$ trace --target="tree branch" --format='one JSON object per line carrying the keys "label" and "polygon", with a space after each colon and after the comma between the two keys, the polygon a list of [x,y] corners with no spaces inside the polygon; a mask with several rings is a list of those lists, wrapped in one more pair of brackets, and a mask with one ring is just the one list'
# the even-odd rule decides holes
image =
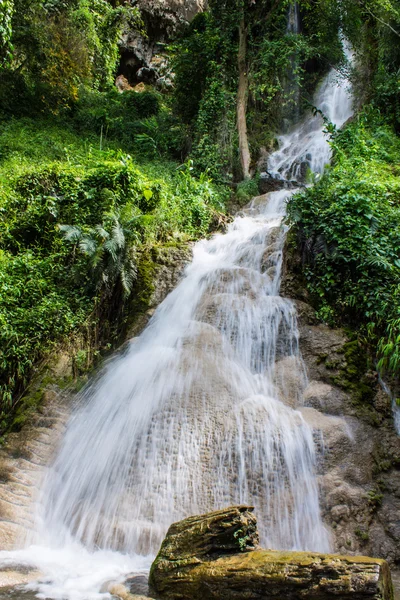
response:
{"label": "tree branch", "polygon": [[400,33],[396,30],[388,23],[376,15],[364,4],[363,7],[369,14],[379,22],[389,28],[396,36],[400,37]]}

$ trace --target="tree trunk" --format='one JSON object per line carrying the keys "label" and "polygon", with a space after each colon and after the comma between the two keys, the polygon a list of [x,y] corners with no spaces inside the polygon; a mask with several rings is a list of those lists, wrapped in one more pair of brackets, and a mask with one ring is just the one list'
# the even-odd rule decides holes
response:
{"label": "tree trunk", "polygon": [[247,29],[245,23],[244,16],[239,24],[239,47],[238,56],[239,78],[237,101],[237,123],[239,139],[239,147],[242,170],[244,179],[250,178],[250,167],[251,159],[248,141],[246,116],[248,96],[248,79],[246,59],[247,49]]}

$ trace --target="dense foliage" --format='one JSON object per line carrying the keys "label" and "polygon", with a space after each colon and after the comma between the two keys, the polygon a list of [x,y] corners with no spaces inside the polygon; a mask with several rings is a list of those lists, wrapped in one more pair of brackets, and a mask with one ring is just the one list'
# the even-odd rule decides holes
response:
{"label": "dense foliage", "polygon": [[[257,193],[257,163],[260,153],[274,149],[276,133],[308,109],[316,86],[328,68],[348,69],[340,40],[342,33],[351,41],[357,60],[352,76],[360,112],[357,120],[334,140],[335,164],[314,188],[293,199],[289,214],[301,241],[308,286],[325,321],[355,324],[376,351],[381,369],[394,374],[399,367],[399,238],[398,177],[400,114],[400,0],[299,0],[298,27],[288,27],[288,14],[294,14],[293,0],[210,0],[208,9],[185,27],[168,50],[175,75],[172,93],[144,86],[137,91],[116,92],[114,84],[120,54],[119,41],[124,30],[146,33],[135,0],[0,0],[0,393],[2,400],[0,428],[29,380],[37,362],[58,343],[84,329],[95,331],[105,345],[117,335],[119,319],[132,295],[144,248],[207,234],[217,211],[221,210],[227,192],[210,180],[230,183],[242,202]],[[241,63],[246,77],[246,122],[254,178],[241,183],[237,106]],[[241,34],[245,36],[245,56],[239,61]]]}
{"label": "dense foliage", "polygon": [[301,10],[300,29],[293,32],[288,26],[288,11],[293,10],[293,2],[225,0],[210,2],[210,11],[196,18],[175,46],[175,98],[177,111],[190,128],[192,139],[192,157],[200,169],[209,168],[215,177],[236,179],[240,177],[235,109],[238,81],[238,26],[241,19],[245,21],[247,40],[247,74],[249,79],[248,110],[247,117],[252,155],[256,160],[261,147],[271,148],[274,143],[274,135],[282,126],[282,118],[293,117],[294,108],[300,113],[303,108],[308,107],[316,84],[322,74],[333,64],[340,65],[345,61],[339,37],[340,14],[335,3],[323,0],[299,2]]}
{"label": "dense foliage", "polygon": [[358,115],[354,122],[333,140],[334,162],[320,182],[305,192],[294,196],[289,205],[289,217],[295,227],[302,252],[307,283],[322,318],[332,325],[345,324],[358,329],[363,338],[373,344],[381,369],[394,375],[398,374],[400,366],[400,237],[400,141],[385,121],[371,109],[366,109]]}
{"label": "dense foliage", "polygon": [[213,185],[207,177],[193,178],[190,163],[179,168],[173,163],[164,162],[136,164],[130,155],[113,146],[100,150],[98,136],[82,138],[64,123],[26,120],[4,124],[0,140],[0,181],[2,185],[0,200],[0,320],[1,423],[25,386],[38,359],[44,356],[67,335],[86,327],[97,329],[99,337],[107,329],[105,344],[112,342],[111,328],[116,325],[134,285],[141,251],[149,246],[186,240],[206,235],[217,212],[223,208],[224,194]]}
{"label": "dense foliage", "polygon": [[113,85],[118,56],[118,40],[124,26],[141,27],[138,9],[127,4],[114,6],[106,0],[12,0],[6,0],[0,4],[0,54],[3,58],[3,71],[0,83],[0,106],[8,112],[31,113],[38,110],[44,110],[56,113],[69,106],[78,99],[80,85],[84,85],[103,90]]}

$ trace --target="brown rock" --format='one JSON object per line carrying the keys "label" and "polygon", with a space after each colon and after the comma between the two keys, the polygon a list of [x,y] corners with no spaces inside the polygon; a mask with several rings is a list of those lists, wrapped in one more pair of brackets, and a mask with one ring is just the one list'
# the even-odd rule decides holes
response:
{"label": "brown rock", "polygon": [[198,564],[200,557],[206,560],[223,555],[235,553],[242,551],[253,550],[258,547],[259,541],[256,518],[253,513],[254,507],[238,506],[200,516],[191,517],[170,526],[159,553],[152,567],[151,578],[154,565],[170,561],[173,561],[175,566],[182,565]]}
{"label": "brown rock", "polygon": [[336,598],[358,600],[393,600],[393,591],[389,567],[385,561],[377,559],[301,552],[270,551],[254,549],[258,542],[256,520],[251,508],[241,506],[187,519],[171,526],[150,571],[150,587],[158,598],[172,600],[258,600],[272,598],[276,600],[298,600],[302,599],[329,600]]}

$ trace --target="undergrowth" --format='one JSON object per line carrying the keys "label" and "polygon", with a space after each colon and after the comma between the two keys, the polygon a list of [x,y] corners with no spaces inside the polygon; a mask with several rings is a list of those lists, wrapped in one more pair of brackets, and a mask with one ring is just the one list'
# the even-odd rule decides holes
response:
{"label": "undergrowth", "polygon": [[331,325],[348,324],[357,329],[361,338],[369,344],[377,358],[379,370],[398,379],[400,359],[400,140],[377,112],[370,108],[362,111],[349,126],[332,140],[334,155],[333,164],[314,187],[294,196],[289,205],[289,219],[297,232],[302,254],[307,285],[322,318]]}
{"label": "undergrowth", "polygon": [[157,161],[140,151],[130,154],[114,139],[100,138],[94,126],[84,134],[77,132],[76,123],[54,118],[33,120],[25,118],[2,122],[0,141],[0,394],[1,401],[0,429],[4,429],[8,418],[31,376],[37,362],[67,336],[83,327],[103,327],[120,313],[133,290],[138,268],[138,255],[146,248],[156,245],[195,239],[208,233],[215,218],[223,209],[226,191],[214,185],[206,175],[193,177],[191,163],[181,164],[160,157]]}

